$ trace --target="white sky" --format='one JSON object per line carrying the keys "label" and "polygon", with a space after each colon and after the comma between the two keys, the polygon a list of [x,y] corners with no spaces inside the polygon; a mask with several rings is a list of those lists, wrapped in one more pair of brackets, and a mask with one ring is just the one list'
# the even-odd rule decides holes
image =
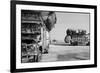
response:
{"label": "white sky", "polygon": [[85,29],[88,34],[89,32],[89,21],[90,15],[88,14],[83,13],[85,14],[82,13],[66,13],[56,12],[57,19],[57,23],[56,23],[54,28],[52,30],[50,34],[51,34],[50,37],[51,35],[51,39],[62,40],[63,42],[66,35],[66,31],[68,28],[75,29]]}

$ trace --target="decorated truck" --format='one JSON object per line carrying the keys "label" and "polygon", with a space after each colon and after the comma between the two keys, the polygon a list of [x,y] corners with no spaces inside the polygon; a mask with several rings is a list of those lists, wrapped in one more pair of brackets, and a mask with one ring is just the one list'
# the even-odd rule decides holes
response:
{"label": "decorated truck", "polygon": [[68,35],[65,36],[65,40],[64,38],[65,43],[68,43],[70,45],[75,45],[84,46],[82,45],[86,46],[84,45],[90,45],[90,34],[88,34],[90,33],[86,34],[86,31],[81,29],[82,30],[77,29],[79,30],[67,29],[66,34]]}
{"label": "decorated truck", "polygon": [[21,10],[21,61],[22,63],[33,62],[37,62],[41,61],[42,54],[47,53],[48,53],[49,47],[49,40],[50,40],[49,36],[49,32],[50,32],[52,28],[55,23],[56,19],[55,19],[56,17],[54,12],[47,12],[39,11],[25,10]]}

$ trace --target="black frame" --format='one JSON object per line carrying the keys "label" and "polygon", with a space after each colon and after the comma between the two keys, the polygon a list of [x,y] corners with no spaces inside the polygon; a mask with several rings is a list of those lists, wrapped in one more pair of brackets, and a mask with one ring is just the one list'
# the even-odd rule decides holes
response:
{"label": "black frame", "polygon": [[[97,6],[89,5],[85,5],[71,4],[66,4],[56,3],[52,3],[38,2],[24,1],[11,1],[11,27],[10,34],[11,32],[10,37],[10,39],[11,43],[10,41],[11,45],[10,43],[11,49],[10,53],[11,51],[11,58],[10,65],[11,63],[10,69],[11,67],[11,72],[23,72],[34,71],[38,71],[53,70],[57,70],[61,69],[59,70],[64,69],[71,69],[84,68],[97,67]],[[94,64],[88,65],[80,65],[68,66],[64,66],[50,67],[36,68],[21,69],[16,69],[16,6],[17,4],[28,5],[37,5],[46,6],[61,7],[68,7],[77,8],[81,8],[94,9],[94,27],[95,25],[94,30],[94,43],[95,41],[94,46],[95,50],[94,51]]]}

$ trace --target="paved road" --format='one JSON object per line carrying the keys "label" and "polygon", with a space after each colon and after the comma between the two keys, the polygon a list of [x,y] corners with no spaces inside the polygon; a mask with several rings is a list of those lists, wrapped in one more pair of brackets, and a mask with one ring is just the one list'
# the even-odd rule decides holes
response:
{"label": "paved road", "polygon": [[89,59],[89,54],[90,56],[89,49],[90,51],[89,46],[62,46],[54,45],[50,45],[49,53],[47,54],[43,54],[41,62],[45,62],[58,61],[67,61],[80,60],[85,60]]}

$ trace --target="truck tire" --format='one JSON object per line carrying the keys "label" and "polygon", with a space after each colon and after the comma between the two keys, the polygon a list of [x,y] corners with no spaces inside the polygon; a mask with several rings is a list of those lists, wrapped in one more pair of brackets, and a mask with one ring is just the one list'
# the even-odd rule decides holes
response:
{"label": "truck tire", "polygon": [[44,54],[47,54],[48,52],[48,50],[46,48],[44,51]]}
{"label": "truck tire", "polygon": [[71,42],[72,47],[73,46],[77,46],[78,44],[78,42]]}
{"label": "truck tire", "polygon": [[65,43],[72,43],[70,42],[71,40],[71,36],[67,36],[67,34],[64,39]]}
{"label": "truck tire", "polygon": [[40,46],[39,49],[42,54],[43,49],[42,51],[42,46]]}
{"label": "truck tire", "polygon": [[67,39],[66,41],[67,37],[67,34],[64,39],[65,43],[68,43]]}

